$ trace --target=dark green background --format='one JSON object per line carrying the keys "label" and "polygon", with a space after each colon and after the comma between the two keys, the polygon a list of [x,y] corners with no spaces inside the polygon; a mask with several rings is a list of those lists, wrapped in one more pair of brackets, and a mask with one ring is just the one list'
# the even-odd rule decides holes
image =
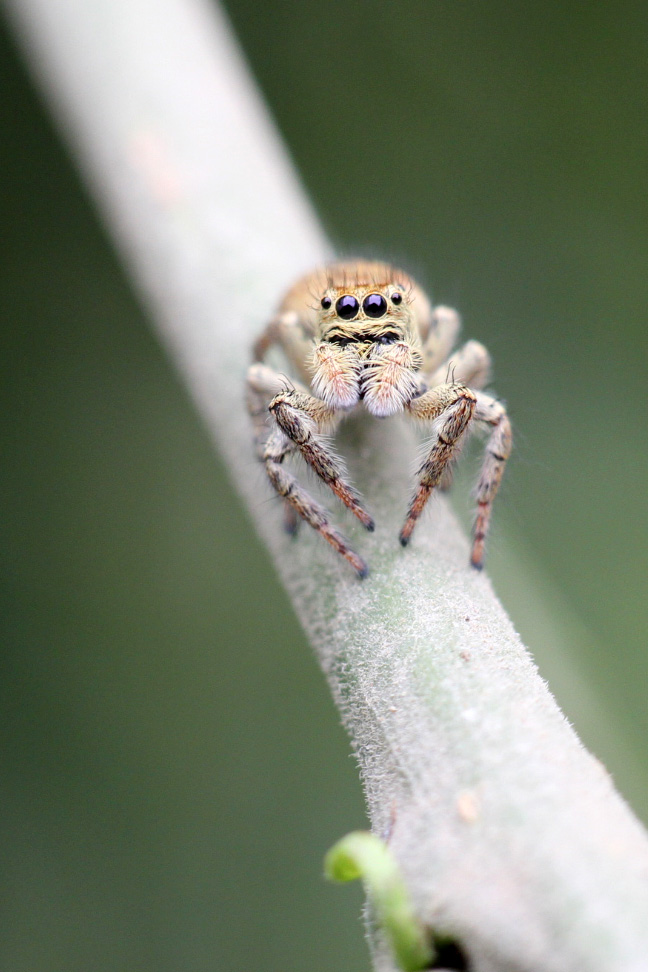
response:
{"label": "dark green background", "polygon": [[[358,920],[360,891],[327,887],[320,879],[321,855],[338,836],[364,822],[360,790],[338,718],[272,569],[140,307],[6,35],[1,38],[2,453],[2,835],[4,893],[0,965],[9,972],[145,972],[367,968]],[[228,9],[328,230],[341,247],[404,261],[441,300],[460,307],[467,335],[486,342],[495,356],[497,390],[508,401],[516,431],[516,452],[495,520],[489,560],[501,594],[581,734],[605,760],[639,813],[648,820],[646,599],[647,347],[648,7],[644,4],[521,4],[443,0],[300,3],[229,0]],[[564,626],[566,644],[555,643],[535,598]],[[456,503],[464,516],[469,502],[460,489]]]}

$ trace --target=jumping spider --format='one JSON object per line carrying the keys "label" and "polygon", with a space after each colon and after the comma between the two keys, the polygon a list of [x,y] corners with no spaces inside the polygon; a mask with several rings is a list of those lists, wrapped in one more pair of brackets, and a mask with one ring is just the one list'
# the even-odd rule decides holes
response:
{"label": "jumping spider", "polygon": [[[301,517],[353,566],[360,578],[366,576],[368,566],[330,522],[329,515],[282,464],[286,456],[298,452],[321,479],[370,532],[375,526],[359,495],[350,486],[340,460],[332,455],[321,434],[333,432],[344,415],[362,403],[373,416],[384,417],[403,410],[432,433],[432,440],[417,473],[417,484],[399,539],[405,547],[434,487],[450,485],[450,464],[472,420],[491,426],[476,494],[477,510],[471,557],[472,566],[481,568],[491,509],[512,444],[511,427],[503,405],[482,390],[488,380],[490,358],[485,346],[471,340],[450,356],[461,324],[455,311],[444,306],[432,308],[424,292],[407,274],[383,263],[357,260],[330,265],[299,280],[286,294],[276,314],[254,345],[254,360],[247,377],[248,405],[254,424],[258,454],[277,493],[285,499],[287,529],[294,532]],[[281,347],[303,383],[287,389],[284,378],[262,362],[268,349],[276,344]],[[273,425],[268,433],[268,411]]]}

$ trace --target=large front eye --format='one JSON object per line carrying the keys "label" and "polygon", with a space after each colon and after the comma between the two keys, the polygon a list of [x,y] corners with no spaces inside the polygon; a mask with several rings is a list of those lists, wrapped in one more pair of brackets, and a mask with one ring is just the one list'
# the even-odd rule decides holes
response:
{"label": "large front eye", "polygon": [[356,317],[359,311],[359,304],[356,298],[346,294],[338,299],[336,305],[336,312],[339,317],[344,320],[351,320]]}
{"label": "large front eye", "polygon": [[385,298],[380,294],[370,294],[363,300],[363,310],[368,317],[376,319],[384,316],[387,310],[387,303]]}

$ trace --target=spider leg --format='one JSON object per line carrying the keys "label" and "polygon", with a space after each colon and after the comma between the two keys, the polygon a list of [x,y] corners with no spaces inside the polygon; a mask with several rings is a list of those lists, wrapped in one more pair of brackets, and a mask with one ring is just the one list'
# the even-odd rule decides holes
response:
{"label": "spider leg", "polygon": [[437,488],[445,493],[451,490],[454,480],[455,471],[457,463],[461,458],[468,435],[462,437],[456,444],[452,454],[445,466],[438,481]]}
{"label": "spider leg", "polygon": [[246,401],[248,413],[252,419],[256,449],[259,458],[263,459],[263,450],[269,434],[268,414],[268,402],[277,395],[289,387],[306,394],[306,389],[297,383],[262,363],[254,363],[248,369],[246,385]]}
{"label": "spider leg", "polygon": [[[427,386],[432,387],[450,380],[463,383],[473,390],[482,389],[487,383],[490,377],[491,363],[490,355],[486,348],[479,342],[471,340],[455,351],[451,355],[433,374],[426,378]],[[452,484],[456,463],[460,456],[468,437],[464,436],[457,445],[450,462],[446,465],[439,481],[438,488],[444,491],[449,490]]]}
{"label": "spider leg", "polygon": [[284,501],[283,522],[284,529],[287,534],[293,537],[296,537],[299,531],[300,519],[294,507],[287,501]]}
{"label": "spider leg", "polygon": [[268,323],[253,345],[252,353],[254,362],[262,362],[268,350],[274,345],[281,345],[295,328],[298,324],[299,318],[295,312],[285,311],[276,314]]}
{"label": "spider leg", "polygon": [[412,416],[427,423],[435,422],[435,437],[418,471],[418,484],[410,505],[399,539],[403,546],[407,545],[415,526],[432,491],[438,484],[444,469],[452,456],[473,415],[476,399],[474,393],[463,384],[444,384],[431,389],[408,404],[407,409]]}
{"label": "spider leg", "polygon": [[[246,392],[247,409],[253,423],[255,450],[258,458],[263,462],[265,449],[270,433],[268,401],[287,386],[287,380],[269,367],[261,363],[253,363],[248,370]],[[293,506],[286,500],[284,504],[284,528],[287,533],[293,536],[297,534],[300,520]],[[299,390],[306,391],[298,385]]]}
{"label": "spider leg", "polygon": [[[293,474],[282,465],[284,457],[301,450],[299,443],[289,437],[277,424],[272,430],[268,423],[269,413],[268,398],[272,397],[272,402],[285,396],[296,395],[307,398],[312,398],[302,389],[286,392],[286,380],[267,366],[255,362],[248,370],[247,387],[247,400],[248,410],[252,419],[257,456],[264,464],[269,480],[279,495],[284,498],[284,523],[288,532],[295,533],[300,520],[304,520],[311,526],[342,556],[348,561],[360,577],[365,577],[368,572],[367,564],[350,546],[345,537],[331,525],[327,511],[315,501],[301,485]],[[337,461],[336,471],[341,471],[341,464]],[[330,413],[324,403],[318,404]],[[312,439],[314,434],[308,429]],[[332,412],[328,417],[331,422]]]}
{"label": "spider leg", "polygon": [[319,399],[295,390],[289,390],[276,395],[270,403],[269,409],[283,433],[294,443],[304,459],[317,475],[358,519],[367,530],[374,531],[374,521],[363,505],[358,495],[346,480],[346,472],[340,459],[331,453],[319,437],[318,432],[322,426],[330,425],[335,419],[335,412]]}
{"label": "spider leg", "polygon": [[492,428],[486,447],[484,459],[476,490],[477,512],[473,535],[473,544],[470,563],[479,570],[483,565],[484,545],[489,525],[493,501],[500,485],[506,463],[512,449],[512,435],[511,426],[504,406],[491,396],[477,391],[477,401],[474,414],[476,420],[488,423]]}
{"label": "spider leg", "polygon": [[296,447],[278,427],[271,434],[265,446],[263,459],[268,478],[278,494],[282,496],[299,517],[304,520],[324,538],[354,569],[360,578],[365,578],[369,570],[363,559],[352,549],[344,536],[331,525],[327,511],[315,501],[301,485],[293,474],[282,465],[283,459],[291,452],[295,451]]}
{"label": "spider leg", "polygon": [[[424,337],[422,350],[423,356],[423,371],[429,374],[439,367],[447,358],[454,346],[461,327],[461,320],[456,310],[445,306],[438,306],[433,309],[430,320],[429,330]],[[448,381],[444,374],[439,382]]]}
{"label": "spider leg", "polygon": [[452,353],[427,379],[430,387],[450,381],[463,383],[472,389],[483,389],[490,379],[491,358],[487,349],[479,342],[470,340]]}

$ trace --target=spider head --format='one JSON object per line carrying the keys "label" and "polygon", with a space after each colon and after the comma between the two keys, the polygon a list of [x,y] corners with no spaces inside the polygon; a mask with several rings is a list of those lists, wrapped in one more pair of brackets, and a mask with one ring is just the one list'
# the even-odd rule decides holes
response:
{"label": "spider head", "polygon": [[413,396],[416,385],[414,374],[421,366],[420,342],[414,326],[411,308],[411,282],[406,275],[380,264],[352,264],[353,276],[349,274],[349,265],[342,264],[329,270],[326,288],[318,296],[316,335],[317,342],[312,355],[313,387],[316,393],[333,408],[350,409],[362,398],[372,414],[385,416],[397,411]]}

